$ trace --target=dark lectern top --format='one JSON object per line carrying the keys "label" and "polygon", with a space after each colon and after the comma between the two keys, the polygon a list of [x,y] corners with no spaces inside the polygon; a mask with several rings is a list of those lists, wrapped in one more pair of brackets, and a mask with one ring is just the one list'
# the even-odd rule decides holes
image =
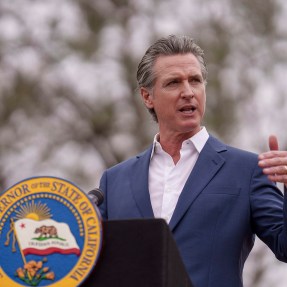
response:
{"label": "dark lectern top", "polygon": [[191,287],[193,286],[185,269],[174,240],[166,222],[161,219],[136,219],[132,220],[125,220],[103,221],[103,244],[101,254],[98,262],[94,270],[82,285],[84,287]]}

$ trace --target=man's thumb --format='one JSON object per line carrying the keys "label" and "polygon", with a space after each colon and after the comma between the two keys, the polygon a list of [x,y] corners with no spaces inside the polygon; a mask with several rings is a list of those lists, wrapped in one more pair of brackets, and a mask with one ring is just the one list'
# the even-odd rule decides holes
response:
{"label": "man's thumb", "polygon": [[274,135],[270,135],[269,138],[269,149],[272,150],[279,150],[279,147],[277,137]]}

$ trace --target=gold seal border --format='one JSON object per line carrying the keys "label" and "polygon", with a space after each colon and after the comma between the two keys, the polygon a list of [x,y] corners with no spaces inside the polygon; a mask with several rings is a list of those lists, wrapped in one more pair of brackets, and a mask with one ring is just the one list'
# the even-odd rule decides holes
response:
{"label": "gold seal border", "polygon": [[[77,263],[67,275],[55,283],[48,284],[49,287],[66,287],[79,286],[88,276],[94,267],[99,256],[102,244],[102,227],[100,214],[87,195],[71,182],[57,177],[52,177],[47,176],[43,177],[36,177],[24,180],[14,185],[10,188],[0,195],[0,222],[2,222],[2,217],[8,214],[8,219],[10,210],[20,200],[20,205],[23,198],[24,202],[29,202],[29,196],[33,197],[42,194],[48,195],[47,196],[52,199],[57,195],[64,198],[73,205],[80,215],[83,223],[84,233],[85,234],[84,245]],[[27,285],[22,285],[14,281],[8,276],[5,273],[0,265],[0,286],[18,287]]]}

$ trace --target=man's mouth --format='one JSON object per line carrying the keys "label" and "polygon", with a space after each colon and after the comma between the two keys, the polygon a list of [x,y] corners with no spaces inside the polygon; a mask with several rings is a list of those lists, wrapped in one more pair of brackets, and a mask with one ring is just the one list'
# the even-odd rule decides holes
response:
{"label": "man's mouth", "polygon": [[196,107],[191,105],[187,105],[189,106],[184,106],[179,109],[180,112],[188,114],[193,113],[196,109]]}

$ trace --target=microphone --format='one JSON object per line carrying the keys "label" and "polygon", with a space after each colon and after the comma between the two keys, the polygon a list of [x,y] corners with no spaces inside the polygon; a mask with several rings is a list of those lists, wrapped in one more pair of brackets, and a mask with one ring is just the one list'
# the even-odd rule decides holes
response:
{"label": "microphone", "polygon": [[87,195],[88,195],[88,196],[92,201],[92,202],[96,204],[96,206],[97,206],[101,205],[104,200],[103,192],[98,188],[94,188],[93,190],[89,191]]}

